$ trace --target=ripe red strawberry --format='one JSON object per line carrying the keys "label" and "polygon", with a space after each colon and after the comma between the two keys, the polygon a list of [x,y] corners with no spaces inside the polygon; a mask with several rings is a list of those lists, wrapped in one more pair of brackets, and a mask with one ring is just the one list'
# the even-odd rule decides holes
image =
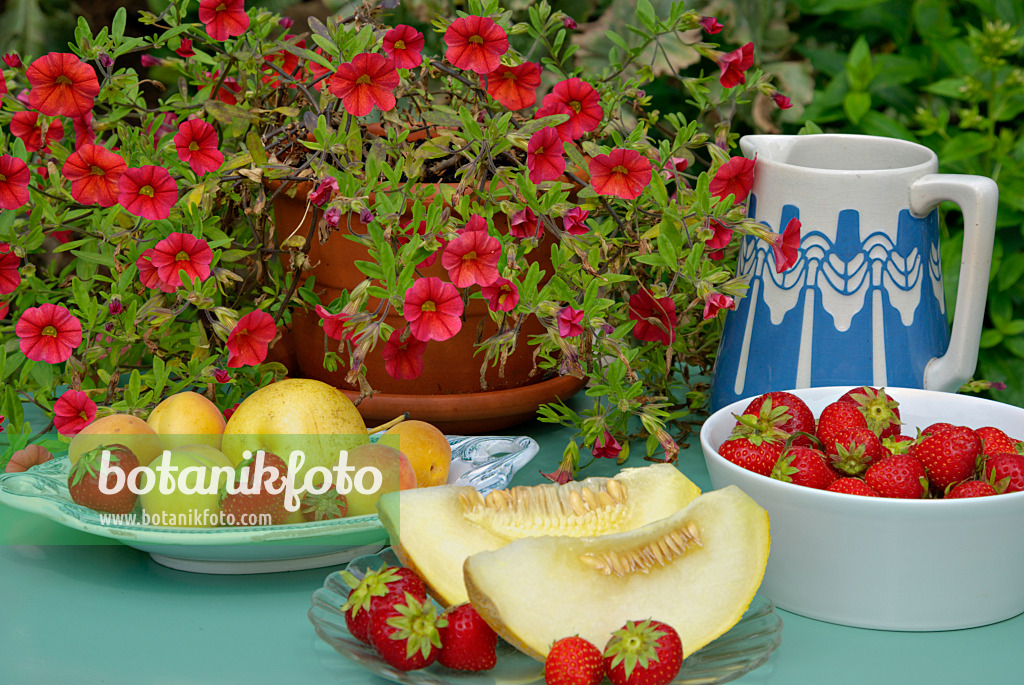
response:
{"label": "ripe red strawberry", "polygon": [[403,598],[407,592],[420,601],[426,601],[426,588],[422,580],[408,569],[400,567],[386,567],[376,570],[369,570],[361,580],[356,578],[350,571],[345,570],[340,572],[341,577],[352,590],[341,608],[344,613],[348,630],[357,639],[367,644],[370,643],[368,634],[370,615],[375,609]]}
{"label": "ripe red strawberry", "polygon": [[605,671],[613,685],[668,685],[680,671],[683,658],[683,649],[679,635],[670,625],[649,619],[641,622],[629,621],[621,628],[613,633],[604,650]]}
{"label": "ripe red strawberry", "polygon": [[1002,453],[1016,453],[1014,440],[1008,436],[1005,432],[997,428],[990,426],[985,426],[975,430],[975,432],[983,442],[983,453],[987,455]]}
{"label": "ripe red strawberry", "polygon": [[[139,466],[139,462],[135,454],[126,446],[119,444],[112,444],[82,454],[71,468],[68,478],[69,493],[73,501],[94,510],[116,514],[128,514],[134,509],[138,496],[127,487],[127,476]],[[113,494],[106,494],[99,490],[103,451],[109,451],[109,476],[106,480],[105,488],[116,488],[120,482],[121,487]]]}
{"label": "ripe red strawberry", "polygon": [[915,440],[913,437],[902,434],[884,438],[883,437],[882,442],[883,447],[888,450],[891,454],[907,454],[911,446]]}
{"label": "ripe red strawberry", "polygon": [[445,626],[439,627],[441,646],[437,662],[449,668],[465,671],[483,671],[492,669],[496,664],[497,634],[480,616],[471,604],[465,603],[446,610],[443,615],[447,622]]}
{"label": "ripe red strawberry", "polygon": [[821,443],[822,448],[827,454],[834,452],[834,442],[839,433],[848,428],[867,428],[867,421],[856,405],[851,402],[838,401],[826,406],[820,413],[818,419],[816,435]]}
{"label": "ripe red strawberry", "polygon": [[981,441],[972,429],[961,426],[955,426],[930,435],[910,449],[910,454],[920,460],[927,470],[928,477],[933,487],[942,492],[951,485],[972,478],[977,467],[978,458],[981,453]]}
{"label": "ripe red strawberry", "polygon": [[437,658],[441,649],[439,629],[446,624],[446,619],[437,615],[437,606],[432,602],[418,600],[409,592],[403,598],[373,609],[370,613],[368,632],[369,641],[383,660],[395,668],[404,671],[416,670],[431,665]]}
{"label": "ripe red strawberry", "polygon": [[[777,427],[789,436],[799,432],[807,433],[813,435],[815,431],[815,418],[813,413],[804,401],[791,393],[779,391],[773,391],[754,398],[743,411],[744,415],[760,416],[762,406],[767,399],[771,399],[774,407],[783,407],[790,418]],[[811,441],[807,437],[799,436],[793,440],[793,444],[811,446]]]}
{"label": "ripe red strawberry", "polygon": [[831,492],[874,497],[880,497],[879,493],[872,488],[860,478],[848,477],[844,477],[836,480],[826,489]]}
{"label": "ripe red strawberry", "polygon": [[928,493],[928,482],[926,469],[918,459],[910,455],[894,455],[883,459],[869,468],[864,477],[866,484],[876,491],[882,497],[909,499],[921,499]]}
{"label": "ripe red strawberry", "polygon": [[258,474],[259,458],[258,453],[240,463],[233,486],[238,491],[232,492],[225,486],[220,495],[221,512],[228,525],[237,526],[260,525],[259,521],[269,514],[271,525],[279,525],[285,523],[291,514],[286,507],[286,496],[284,490],[287,468],[283,460],[271,453],[265,453],[263,457],[263,472]]}
{"label": "ripe red strawberry", "polygon": [[832,449],[828,454],[829,463],[838,473],[854,476],[863,474],[866,469],[886,456],[891,456],[891,452],[885,448],[877,435],[867,427],[842,429],[836,434]]}
{"label": "ripe red strawberry", "polygon": [[969,480],[960,483],[952,487],[945,495],[945,499],[958,498],[969,498],[994,495],[998,494],[997,490],[988,482],[977,480]]}
{"label": "ripe red strawberry", "polygon": [[333,488],[321,494],[316,494],[308,492],[303,495],[300,501],[300,510],[304,519],[308,521],[319,521],[343,518],[347,515],[348,507],[346,496]]}
{"label": "ripe red strawberry", "polygon": [[783,453],[775,465],[770,475],[773,478],[798,485],[820,489],[827,489],[836,479],[836,474],[829,466],[823,453],[819,449],[794,445]]}
{"label": "ripe red strawberry", "polygon": [[884,388],[875,388],[868,386],[862,386],[848,391],[838,400],[855,404],[864,416],[868,428],[880,438],[892,437],[899,434],[902,423],[900,419],[899,403],[887,395]]}
{"label": "ripe red strawberry", "polygon": [[559,639],[553,645],[545,661],[544,672],[546,685],[598,685],[603,680],[605,670],[603,657],[601,651],[586,639],[576,636]]}
{"label": "ripe red strawberry", "polygon": [[998,492],[1013,492],[1024,491],[1024,455],[1008,452],[988,456],[983,463],[983,473],[987,481],[995,486]]}
{"label": "ripe red strawberry", "polygon": [[921,438],[955,427],[954,425],[947,422],[937,422],[928,426],[919,432]]}
{"label": "ripe red strawberry", "polygon": [[758,415],[749,414],[735,415],[737,423],[729,437],[718,449],[722,457],[742,467],[759,474],[769,476],[771,471],[785,447],[785,441],[789,436],[779,427],[791,419],[785,407],[775,407],[772,398],[766,398],[763,402]]}

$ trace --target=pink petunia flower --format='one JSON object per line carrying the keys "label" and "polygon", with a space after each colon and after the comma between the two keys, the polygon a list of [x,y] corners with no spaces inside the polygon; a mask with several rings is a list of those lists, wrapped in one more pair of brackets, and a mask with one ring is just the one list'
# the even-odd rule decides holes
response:
{"label": "pink petunia flower", "polygon": [[476,284],[482,286],[490,285],[499,278],[497,265],[501,255],[501,242],[482,230],[465,231],[447,244],[441,256],[442,266],[448,270],[449,277],[454,285],[461,288]]}
{"label": "pink petunia flower", "polygon": [[408,25],[400,24],[387,32],[383,38],[382,47],[384,51],[395,63],[396,68],[403,69],[412,69],[422,64],[422,57],[421,53],[425,44],[425,39],[422,33]]}
{"label": "pink petunia flower", "polygon": [[415,280],[412,286],[406,291],[403,312],[404,318],[409,322],[412,335],[417,339],[426,342],[432,340],[442,341],[451,338],[461,330],[464,307],[463,302],[456,287],[436,277],[425,277]]}
{"label": "pink petunia flower", "polygon": [[100,89],[95,69],[73,54],[51,52],[33,61],[26,70],[26,77],[32,87],[29,93],[29,107],[46,116],[64,116],[73,117],[82,116],[92,109],[95,97],[99,94]]}
{"label": "pink petunia flower", "polygon": [[54,402],[54,426],[60,435],[72,436],[77,434],[96,417],[97,404],[87,396],[86,392],[68,389]]}
{"label": "pink petunia flower", "polygon": [[715,220],[710,220],[710,226],[714,232],[713,236],[705,241],[705,249],[708,250],[707,255],[710,260],[720,260],[724,258],[724,249],[730,244],[733,233],[732,229]]}
{"label": "pink petunia flower", "polygon": [[131,214],[151,220],[167,219],[170,215],[171,210],[178,198],[178,189],[176,183],[165,168],[149,165],[136,168],[127,168],[118,181],[118,202]]}
{"label": "pink petunia flower", "polygon": [[345,329],[346,324],[350,321],[351,315],[342,313],[332,314],[322,305],[315,305],[315,312],[321,317],[324,333],[327,337],[336,340],[341,340],[348,339],[352,336]]}
{"label": "pink petunia flower", "polygon": [[508,279],[501,277],[489,285],[481,288],[481,292],[484,298],[487,299],[489,309],[496,312],[501,311],[511,311],[515,308],[519,301],[519,293],[517,287]]}
{"label": "pink petunia flower", "polygon": [[244,0],[200,0],[198,11],[198,18],[204,25],[211,38],[218,41],[224,41],[231,37],[242,35],[250,25],[250,17],[245,13]]}
{"label": "pink petunia flower", "polygon": [[558,179],[565,171],[564,145],[556,130],[550,126],[533,134],[528,142],[527,157],[526,161],[529,172],[529,180],[534,183]]}
{"label": "pink petunia flower", "polygon": [[588,164],[593,188],[600,195],[610,195],[629,200],[637,198],[651,182],[652,170],[650,162],[637,151],[617,147],[608,154],[595,155]]}
{"label": "pink petunia flower", "polygon": [[675,330],[677,323],[677,317],[674,303],[671,297],[666,297],[655,299],[645,287],[631,296],[628,302],[628,315],[630,319],[636,322],[633,329],[633,334],[638,340],[650,342],[660,342],[664,345],[671,345],[675,339]]}
{"label": "pink petunia flower", "polygon": [[83,338],[81,322],[65,307],[49,303],[45,303],[37,307],[30,307],[23,312],[15,326],[15,333],[18,337],[20,349],[27,358],[52,364],[56,364],[66,361],[81,343]]}
{"label": "pink petunia flower", "polygon": [[420,376],[423,369],[423,355],[426,348],[426,342],[419,340],[414,335],[407,335],[405,341],[401,339],[403,331],[396,329],[391,334],[385,343],[382,353],[386,372],[393,378],[401,380],[411,380]]}
{"label": "pink petunia flower", "polygon": [[394,91],[401,82],[393,60],[377,53],[362,53],[357,55],[349,62],[342,63],[330,78],[328,87],[331,93],[342,100],[343,107],[351,116],[364,116],[370,113],[375,106],[382,111],[390,111],[397,105]]}
{"label": "pink petunia flower", "polygon": [[753,64],[753,54],[754,46],[753,42],[749,42],[733,51],[722,56],[718,62],[720,69],[720,83],[725,88],[731,88],[746,82],[746,72]]}
{"label": "pink petunia flower", "polygon": [[732,193],[735,203],[742,202],[748,195],[753,185],[755,161],[744,157],[734,157],[721,165],[710,182],[709,187],[710,192],[718,198],[723,199]]}
{"label": "pink petunia flower", "polygon": [[587,233],[588,229],[585,223],[589,215],[589,211],[578,207],[572,207],[563,217],[563,225],[566,231],[572,235],[582,235]]}
{"label": "pink petunia flower", "polygon": [[206,173],[216,171],[224,163],[224,155],[218,148],[219,140],[214,127],[209,123],[199,119],[189,119],[181,124],[173,140],[180,160],[188,163],[191,169],[200,176]]}
{"label": "pink petunia flower", "polygon": [[127,168],[125,161],[120,155],[101,146],[88,144],[82,146],[68,156],[62,169],[63,176],[71,182],[71,194],[74,199],[83,204],[110,207],[118,203],[119,193],[118,184],[121,177]]}
{"label": "pink petunia flower", "polygon": [[560,336],[564,338],[577,337],[583,333],[583,329],[580,323],[585,315],[585,311],[576,310],[569,306],[561,308],[557,316],[558,330]]}
{"label": "pink petunia flower", "polygon": [[19,209],[30,201],[28,186],[31,175],[27,165],[23,160],[8,154],[0,155],[0,209],[9,210]]}
{"label": "pink petunia flower", "polygon": [[20,259],[11,251],[8,243],[0,243],[0,294],[9,294],[15,291],[20,284],[21,280],[20,270]]}
{"label": "pink petunia flower", "polygon": [[467,16],[455,19],[446,30],[444,40],[447,47],[445,55],[446,59],[457,68],[476,72],[478,74],[487,74],[500,67],[500,58],[508,51],[509,41],[506,33],[492,18],[477,16]]}
{"label": "pink petunia flower", "polygon": [[781,273],[792,267],[799,258],[799,247],[801,240],[801,222],[795,217],[790,219],[785,228],[781,234],[774,234],[774,240],[772,244],[773,254],[777,273]]}
{"label": "pink petunia flower", "polygon": [[229,351],[228,368],[239,368],[243,366],[254,366],[263,362],[267,355],[270,343],[276,335],[276,327],[272,316],[260,310],[255,310],[241,318],[229,335],[226,344]]}
{"label": "pink petunia flower", "polygon": [[182,285],[179,272],[183,270],[192,282],[197,278],[202,282],[211,275],[212,250],[206,241],[186,233],[173,232],[166,238],[158,242],[150,255],[150,261],[157,270],[158,279],[175,290]]}
{"label": "pink petunia flower", "polygon": [[582,137],[584,133],[597,129],[603,118],[604,112],[600,102],[600,95],[593,86],[579,78],[573,77],[560,82],[553,87],[551,92],[543,98],[541,107],[536,113],[535,118],[561,113],[569,113],[570,119],[565,123],[557,127],[562,138],[575,140]]}
{"label": "pink petunia flower", "polygon": [[525,62],[516,66],[501,65],[495,70],[480,78],[481,85],[486,87],[488,94],[508,109],[515,111],[531,107],[536,103],[536,91],[541,82],[541,70],[538,64],[531,62]]}
{"label": "pink petunia flower", "polygon": [[591,451],[594,457],[599,458],[617,459],[622,450],[622,446],[608,430],[604,430],[602,435],[595,440],[595,443]]}
{"label": "pink petunia flower", "polygon": [[513,213],[509,218],[509,232],[514,237],[523,239],[530,238],[536,238],[540,239],[544,232],[544,224],[529,207],[523,209]]}
{"label": "pink petunia flower", "polygon": [[705,298],[705,306],[703,312],[703,319],[707,320],[714,317],[721,309],[731,309],[734,305],[734,299],[721,293],[711,292]]}

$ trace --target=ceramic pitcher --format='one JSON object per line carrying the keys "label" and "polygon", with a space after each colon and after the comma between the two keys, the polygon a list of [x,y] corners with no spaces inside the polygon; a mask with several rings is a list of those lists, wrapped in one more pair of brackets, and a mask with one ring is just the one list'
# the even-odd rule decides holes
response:
{"label": "ceramic pitcher", "polygon": [[[779,234],[794,216],[802,223],[798,262],[788,270],[778,274],[770,245],[747,235],[741,245],[737,273],[749,276],[749,291],[726,317],[712,381],[711,409],[772,390],[838,385],[869,385],[955,391],[975,373],[990,269],[998,196],[997,185],[987,177],[937,173],[937,156],[927,147],[896,139],[856,135],[748,135],[739,142],[745,156],[755,159],[753,188],[748,199],[748,215]],[[964,246],[952,326],[948,322],[941,271],[937,206],[942,201],[956,202],[964,214]]]}

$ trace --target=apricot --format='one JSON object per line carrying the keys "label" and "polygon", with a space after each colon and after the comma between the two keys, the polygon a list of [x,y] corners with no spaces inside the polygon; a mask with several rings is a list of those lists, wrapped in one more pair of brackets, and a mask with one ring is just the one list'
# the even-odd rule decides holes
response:
{"label": "apricot", "polygon": [[163,453],[163,445],[160,437],[143,419],[127,414],[112,414],[94,420],[74,437],[68,447],[69,461],[74,464],[83,453],[94,449],[112,444],[121,444],[132,450],[141,465],[147,465]]}
{"label": "apricot", "polygon": [[185,391],[168,397],[158,404],[149,415],[147,423],[160,437],[165,449],[173,449],[184,444],[204,444],[220,450],[226,421],[215,404],[204,396],[195,392]]}
{"label": "apricot", "polygon": [[379,442],[394,447],[407,456],[416,474],[417,487],[427,487],[446,484],[451,462],[451,447],[445,435],[433,425],[419,420],[405,420],[389,429],[380,437]]}
{"label": "apricot", "polygon": [[359,472],[366,467],[373,467],[380,471],[382,478],[380,486],[372,493],[359,493],[355,486],[346,495],[348,506],[347,516],[358,516],[376,513],[377,500],[385,493],[416,488],[417,484],[415,472],[408,458],[398,450],[390,446],[379,444],[363,444],[347,451],[347,465],[354,468],[353,477],[358,485],[368,489],[373,485],[373,479],[368,477],[359,482]]}

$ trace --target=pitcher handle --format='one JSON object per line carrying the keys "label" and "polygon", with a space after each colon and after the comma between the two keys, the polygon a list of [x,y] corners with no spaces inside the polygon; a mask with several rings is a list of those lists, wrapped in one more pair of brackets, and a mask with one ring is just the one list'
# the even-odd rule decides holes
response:
{"label": "pitcher handle", "polygon": [[952,201],[962,209],[964,227],[964,240],[954,314],[948,349],[943,356],[931,359],[924,370],[923,387],[927,389],[954,392],[974,374],[976,368],[990,272],[998,201],[998,186],[991,178],[973,175],[953,174],[929,174],[910,184],[910,209],[916,216],[926,216],[942,201]]}

